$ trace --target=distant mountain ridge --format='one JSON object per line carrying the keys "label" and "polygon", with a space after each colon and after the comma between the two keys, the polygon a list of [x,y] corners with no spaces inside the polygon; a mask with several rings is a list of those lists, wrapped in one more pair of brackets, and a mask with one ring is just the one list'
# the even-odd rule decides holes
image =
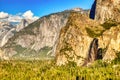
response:
{"label": "distant mountain ridge", "polygon": [[26,59],[24,58],[29,59],[39,59],[41,55],[47,57],[47,55],[51,56],[48,54],[52,53],[51,55],[55,56],[55,54],[52,54],[55,52],[57,40],[58,39],[61,28],[65,26],[66,24],[70,13],[72,12],[85,13],[87,15],[88,15],[87,11],[85,11],[81,9],[78,10],[80,11],[76,10],[78,11],[72,10],[68,10],[61,12],[55,13],[42,17],[36,21],[30,24],[26,27],[21,29],[19,27],[20,31],[16,33],[15,34],[2,48],[3,53],[4,51],[4,55],[1,56],[1,58],[4,56],[8,57],[10,59]]}
{"label": "distant mountain ridge", "polygon": [[24,28],[33,21],[24,19],[22,20],[20,21],[22,22],[17,23],[5,22],[7,21],[0,22],[0,47],[3,47],[11,37],[13,37],[15,33],[20,31],[20,30]]}

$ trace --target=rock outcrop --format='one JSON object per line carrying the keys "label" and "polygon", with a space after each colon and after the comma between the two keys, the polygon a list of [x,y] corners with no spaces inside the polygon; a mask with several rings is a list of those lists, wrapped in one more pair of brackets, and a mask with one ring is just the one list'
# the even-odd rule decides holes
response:
{"label": "rock outcrop", "polygon": [[92,42],[90,44],[87,57],[83,65],[84,66],[89,64],[87,63],[91,63],[95,61],[103,58],[102,52],[102,48],[99,48],[98,40],[99,41],[97,38],[94,38]]}
{"label": "rock outcrop", "polygon": [[60,33],[59,39],[56,51],[56,59],[57,65],[63,65],[69,62],[70,61],[76,62],[78,66],[79,65],[83,65],[81,64],[85,62],[84,61],[87,56],[88,50],[90,43],[92,40],[92,38],[88,36],[87,32],[86,31],[86,27],[91,26],[97,26],[97,23],[91,20],[86,16],[82,14],[76,13],[71,13],[71,14],[67,23],[65,27],[63,28],[62,29]]}
{"label": "rock outcrop", "polygon": [[[27,26],[28,27],[22,28],[27,25],[27,21],[23,20],[21,25],[24,26],[19,28],[19,27],[15,29],[20,32],[18,32],[8,41],[6,45],[2,47],[2,49],[4,52],[5,53],[4,56],[6,56],[10,58],[12,58],[14,56],[25,58],[24,57],[27,59],[28,57],[29,59],[34,57],[34,59],[39,59],[39,58],[41,54],[41,53],[45,53],[42,55],[49,55],[49,53],[55,52],[56,48],[57,39],[59,38],[59,35],[61,28],[65,26],[68,19],[70,13],[73,12],[84,13],[84,11],[82,9],[78,9],[77,7],[77,12],[75,8],[75,10],[67,10],[62,12],[51,14],[47,16],[42,17],[36,21]],[[53,56],[56,54],[50,54]],[[86,15],[87,13],[87,11],[85,11]],[[47,51],[46,49],[47,47]]]}
{"label": "rock outcrop", "polygon": [[[120,50],[120,31],[120,24],[118,22],[112,21],[106,21],[106,22],[102,24],[98,24],[100,23],[94,20],[91,20],[86,16],[82,14],[76,13],[71,13],[71,14],[68,20],[67,25],[63,28],[62,29],[60,33],[59,39],[56,51],[56,64],[59,65],[63,65],[69,62],[74,62],[79,66],[81,66],[85,64],[87,59],[87,63],[93,62],[94,61],[98,59],[109,60],[113,60],[116,56],[116,51],[119,52]],[[94,38],[98,38],[96,39],[94,41]],[[99,43],[99,47],[98,45]]]}
{"label": "rock outcrop", "polygon": [[8,40],[10,38],[15,34],[13,33],[15,30],[14,26],[12,25],[8,22],[0,22],[0,47],[4,46],[4,45]]}
{"label": "rock outcrop", "polygon": [[20,20],[22,21],[16,25],[11,24],[10,22],[0,22],[0,47],[3,47],[11,37],[13,37],[15,33],[20,31],[20,30],[24,28],[29,24],[33,22],[32,20],[28,20],[22,19],[24,20]]}
{"label": "rock outcrop", "polygon": [[95,20],[97,20],[101,23],[103,23],[107,20],[111,19],[116,21],[119,22],[120,22],[120,0],[96,0],[96,7]]}
{"label": "rock outcrop", "polygon": [[93,61],[97,60],[97,55],[98,57],[97,53],[98,55],[98,39],[94,38],[90,45],[88,52],[88,60],[89,62],[93,62]]}
{"label": "rock outcrop", "polygon": [[22,19],[20,23],[16,26],[16,32],[18,32],[26,27],[31,23],[33,22],[33,20],[27,19]]}
{"label": "rock outcrop", "polygon": [[96,0],[95,0],[91,8],[89,16],[91,19],[95,19],[96,9]]}

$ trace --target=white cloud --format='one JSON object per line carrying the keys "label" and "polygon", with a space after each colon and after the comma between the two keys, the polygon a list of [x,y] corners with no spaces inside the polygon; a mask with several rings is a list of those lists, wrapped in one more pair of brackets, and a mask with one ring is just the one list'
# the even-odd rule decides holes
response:
{"label": "white cloud", "polygon": [[29,19],[33,21],[37,20],[39,17],[33,15],[35,14],[30,10],[29,10],[24,13],[23,14],[21,13],[15,14],[17,15],[12,15],[4,12],[0,12],[0,21],[4,21],[13,22],[19,22],[23,19]]}
{"label": "white cloud", "polygon": [[36,20],[40,17],[34,16],[34,15],[32,11],[30,10],[26,11],[23,15],[23,17],[26,19]]}
{"label": "white cloud", "polygon": [[9,14],[4,12],[0,12],[0,19],[8,18],[9,16]]}
{"label": "white cloud", "polygon": [[30,11],[32,10],[27,10],[29,11],[26,11],[23,15],[24,18],[28,19],[32,19],[33,15],[34,14]]}
{"label": "white cloud", "polygon": [[14,15],[10,15],[8,19],[9,22],[20,22],[22,19],[22,17],[17,15],[12,16]]}

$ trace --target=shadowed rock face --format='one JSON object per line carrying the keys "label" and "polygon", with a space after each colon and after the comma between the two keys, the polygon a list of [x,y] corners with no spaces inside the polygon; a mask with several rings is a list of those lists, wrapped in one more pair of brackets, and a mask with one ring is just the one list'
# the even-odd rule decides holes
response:
{"label": "shadowed rock face", "polygon": [[100,48],[99,48],[97,52],[97,59],[103,59],[103,54],[102,56],[103,51],[102,50],[104,49]]}
{"label": "shadowed rock face", "polygon": [[90,48],[88,52],[88,60],[89,62],[93,62],[93,61],[97,60],[97,56],[98,48],[98,39],[96,38],[94,38],[90,45]]}
{"label": "shadowed rock face", "polygon": [[96,5],[96,0],[95,0],[90,11],[90,13],[89,17],[92,19],[96,18],[95,17]]}
{"label": "shadowed rock face", "polygon": [[98,39],[96,38],[94,38],[90,45],[89,49],[88,54],[87,60],[85,62],[83,66],[88,65],[86,64],[91,63],[95,61],[96,60],[104,58],[102,56],[102,48],[97,48],[99,47],[98,43]]}

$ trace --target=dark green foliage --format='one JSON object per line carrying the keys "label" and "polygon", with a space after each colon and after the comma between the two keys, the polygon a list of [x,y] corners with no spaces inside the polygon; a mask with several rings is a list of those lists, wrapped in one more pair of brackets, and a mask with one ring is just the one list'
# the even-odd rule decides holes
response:
{"label": "dark green foliage", "polygon": [[110,65],[102,60],[98,60],[94,62],[91,67],[97,68],[98,67],[108,67],[106,66]]}
{"label": "dark green foliage", "polygon": [[100,25],[103,26],[104,29],[106,30],[110,29],[110,28],[118,25],[119,24],[115,21],[113,20],[109,20],[104,23]]}
{"label": "dark green foliage", "polygon": [[70,67],[76,67],[77,66],[76,62],[72,61],[68,61],[68,64],[66,64]]}
{"label": "dark green foliage", "polygon": [[116,54],[117,56],[117,58],[120,62],[120,52],[117,52]]}
{"label": "dark green foliage", "polygon": [[94,33],[96,32],[89,28],[86,28],[86,30],[89,36],[93,38],[98,37],[102,35],[104,31],[102,30],[98,33]]}
{"label": "dark green foliage", "polygon": [[40,49],[42,50],[46,50],[44,51],[48,50],[51,50],[53,48],[51,47],[46,46],[42,48]]}
{"label": "dark green foliage", "polygon": [[[119,74],[120,74],[119,69],[120,71],[120,64],[117,68],[113,68],[112,65],[107,64],[107,66],[104,66],[104,63],[102,61],[98,61],[95,63],[95,67],[93,64],[93,67],[81,67],[75,66],[77,65],[73,62],[69,63],[70,64],[60,66],[56,66],[54,61],[52,60],[40,61],[34,60],[36,61],[1,61],[0,64],[0,80],[76,80],[76,77],[79,77],[79,79],[90,80],[98,80],[96,79],[103,80],[118,80],[120,79]],[[99,66],[100,65],[102,66]]]}
{"label": "dark green foliage", "polygon": [[111,62],[114,64],[118,64],[119,63],[120,65],[120,52],[116,52],[116,56],[118,56]]}
{"label": "dark green foliage", "polygon": [[65,41],[64,40],[65,44],[61,50],[60,49],[60,53],[62,53],[69,56],[66,52],[67,51],[73,51],[72,46],[71,48],[70,44]]}
{"label": "dark green foliage", "polygon": [[27,48],[23,48],[21,45],[16,45],[14,48],[16,49],[14,50],[18,52],[16,53],[20,53],[26,49]]}
{"label": "dark green foliage", "polygon": [[14,48],[17,53],[12,57],[11,56],[12,59],[23,60],[27,60],[40,59],[40,60],[44,59],[42,60],[47,59],[51,59],[54,57],[51,57],[51,54],[47,54],[52,48],[51,47],[47,47],[47,46],[38,51],[32,50],[34,49],[24,48],[19,45],[15,45],[17,46],[14,46]]}
{"label": "dark green foliage", "polygon": [[112,27],[114,27],[118,25],[119,24],[115,21],[113,20],[109,20],[100,25],[104,28],[103,30],[99,30],[99,28],[96,30],[95,31],[93,26],[93,28],[86,28],[86,30],[89,36],[93,38],[101,36],[104,32]]}
{"label": "dark green foliage", "polygon": [[[74,54],[76,56],[74,51],[72,47],[71,48],[70,44],[65,41],[65,45],[63,47],[60,51],[60,53],[65,55],[68,61],[72,61],[74,57]],[[68,52],[73,52],[73,55],[71,57]]]}
{"label": "dark green foliage", "polygon": [[63,49],[60,50],[60,52],[71,51],[73,51],[72,47],[68,46],[67,44]]}
{"label": "dark green foliage", "polygon": [[52,47],[45,46],[45,47],[40,50],[39,52],[39,56],[42,58],[43,56],[43,60],[45,58],[54,58],[52,57],[51,56],[51,52],[50,54],[46,54],[51,50],[52,50]]}

